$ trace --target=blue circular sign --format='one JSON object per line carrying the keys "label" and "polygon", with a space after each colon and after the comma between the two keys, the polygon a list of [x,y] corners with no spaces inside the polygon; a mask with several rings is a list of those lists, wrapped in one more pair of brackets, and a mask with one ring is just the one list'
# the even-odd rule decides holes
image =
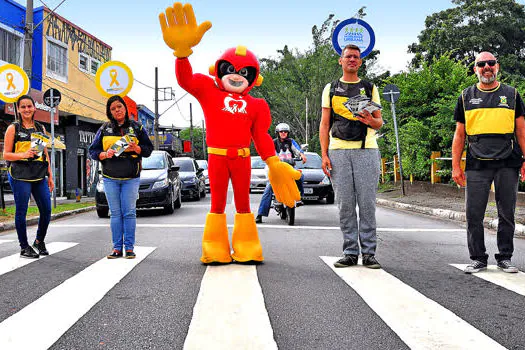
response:
{"label": "blue circular sign", "polygon": [[343,21],[336,26],[332,36],[332,43],[333,47],[340,56],[343,48],[347,45],[352,44],[358,46],[361,51],[361,58],[367,56],[372,50],[375,44],[375,35],[373,30],[369,24],[360,19],[355,18],[351,18]]}

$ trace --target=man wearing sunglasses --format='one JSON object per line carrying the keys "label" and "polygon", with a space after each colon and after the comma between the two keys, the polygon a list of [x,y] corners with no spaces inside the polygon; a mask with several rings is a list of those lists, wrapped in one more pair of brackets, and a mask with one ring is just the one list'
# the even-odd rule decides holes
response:
{"label": "man wearing sunglasses", "polygon": [[[517,196],[519,173],[521,173],[522,182],[525,178],[525,166],[523,162],[523,155],[525,148],[525,107],[518,91],[514,88],[497,81],[499,65],[494,55],[488,52],[482,52],[475,59],[474,70],[479,82],[465,89],[459,98],[454,113],[456,125],[452,148],[452,178],[458,184],[466,187],[466,208],[468,248],[472,262],[464,269],[465,273],[475,273],[486,269],[488,258],[485,245],[483,221],[488,200],[491,184],[494,183],[496,201],[498,212],[497,244],[499,252],[495,254],[498,269],[510,273],[517,273],[518,269],[511,261],[514,248],[513,241],[515,226],[515,209]],[[461,168],[460,163],[466,140],[467,144],[465,173]]]}

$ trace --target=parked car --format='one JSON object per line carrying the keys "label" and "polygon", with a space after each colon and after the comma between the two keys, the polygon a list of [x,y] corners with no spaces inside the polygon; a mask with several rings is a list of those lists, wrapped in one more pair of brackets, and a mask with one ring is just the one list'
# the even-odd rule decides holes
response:
{"label": "parked car", "polygon": [[[181,207],[182,193],[181,179],[178,172],[179,168],[174,163],[171,156],[165,151],[153,151],[149,158],[142,158],[142,169],[140,179],[139,195],[136,205],[138,209],[158,207],[163,207],[165,213],[172,214],[174,210]],[[104,191],[103,183],[104,179],[100,173],[96,189],[95,196],[97,213],[99,217],[107,217],[109,209]]]}
{"label": "parked car", "polygon": [[206,190],[209,194],[210,190],[210,188],[208,172],[208,164],[207,160],[197,160],[198,166],[203,169],[203,175],[205,180],[205,184]]}
{"label": "parked car", "polygon": [[304,152],[307,158],[307,162],[303,164],[301,161],[296,162],[296,168],[301,170],[304,175],[304,193],[301,200],[319,200],[326,199],[326,203],[330,204],[334,204],[334,193],[331,181],[329,177],[325,175],[322,169],[322,159],[317,153],[311,152]]}
{"label": "parked car", "polygon": [[266,163],[262,160],[260,156],[251,156],[251,174],[250,189],[250,193],[255,190],[259,190],[263,191],[268,181],[266,168]]}
{"label": "parked car", "polygon": [[172,159],[179,168],[179,173],[181,178],[182,186],[182,197],[185,199],[193,199],[200,200],[200,198],[204,198],[206,195],[206,190],[205,179],[203,173],[204,169],[199,167],[195,159],[188,157],[176,157]]}

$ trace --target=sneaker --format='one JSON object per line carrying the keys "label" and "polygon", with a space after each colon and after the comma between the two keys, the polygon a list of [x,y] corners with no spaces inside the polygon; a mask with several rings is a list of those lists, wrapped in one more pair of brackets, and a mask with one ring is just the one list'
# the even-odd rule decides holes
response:
{"label": "sneaker", "polygon": [[32,246],[40,255],[49,255],[49,253],[44,242],[42,241],[38,243],[36,243],[36,240],[35,240]]}
{"label": "sneaker", "polygon": [[128,259],[133,259],[137,256],[136,255],[133,251],[134,250],[126,250],[126,254],[125,258]]}
{"label": "sneaker", "polygon": [[358,261],[358,256],[356,255],[345,254],[343,258],[340,259],[334,263],[334,267],[335,267],[339,268],[352,266],[357,265]]}
{"label": "sneaker", "polygon": [[376,259],[374,255],[367,254],[363,254],[362,261],[363,266],[373,269],[379,269],[382,267],[381,266]]}
{"label": "sneaker", "polygon": [[114,249],[111,254],[110,254],[106,257],[109,259],[114,259],[123,257],[123,252],[119,250]]}
{"label": "sneaker", "polygon": [[472,264],[467,265],[465,269],[464,268],[464,272],[469,274],[474,273],[476,273],[487,269],[487,263],[481,261],[475,260],[474,260],[470,263]]}
{"label": "sneaker", "polygon": [[502,260],[497,263],[498,270],[499,269],[503,271],[503,272],[512,273],[516,273],[519,271],[517,267],[512,264],[511,260]]}
{"label": "sneaker", "polygon": [[39,258],[39,254],[30,246],[27,247],[21,250],[20,256],[26,258]]}
{"label": "sneaker", "polygon": [[304,203],[301,199],[300,201],[296,202],[296,207],[299,207],[304,205]]}
{"label": "sneaker", "polygon": [[256,223],[262,223],[262,217],[261,215],[257,215],[257,216],[255,220]]}

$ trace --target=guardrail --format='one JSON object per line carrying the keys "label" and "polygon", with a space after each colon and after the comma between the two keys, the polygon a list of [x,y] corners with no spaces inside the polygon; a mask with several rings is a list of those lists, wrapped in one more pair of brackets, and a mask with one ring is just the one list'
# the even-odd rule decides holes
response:
{"label": "guardrail", "polygon": [[[441,152],[437,151],[433,151],[431,154],[431,158],[432,162],[431,161],[430,178],[432,184],[441,182],[441,177],[439,174],[444,172],[446,170],[442,170],[438,161],[444,161],[442,160],[450,161],[453,159],[449,157],[441,157]],[[465,163],[466,151],[463,151],[461,160],[460,164],[462,169],[465,170]]]}
{"label": "guardrail", "polygon": [[393,160],[388,162],[386,158],[381,158],[381,182],[384,183],[386,182],[386,178],[387,174],[393,174],[394,180],[394,182],[400,181],[399,164],[398,156],[394,154]]}

